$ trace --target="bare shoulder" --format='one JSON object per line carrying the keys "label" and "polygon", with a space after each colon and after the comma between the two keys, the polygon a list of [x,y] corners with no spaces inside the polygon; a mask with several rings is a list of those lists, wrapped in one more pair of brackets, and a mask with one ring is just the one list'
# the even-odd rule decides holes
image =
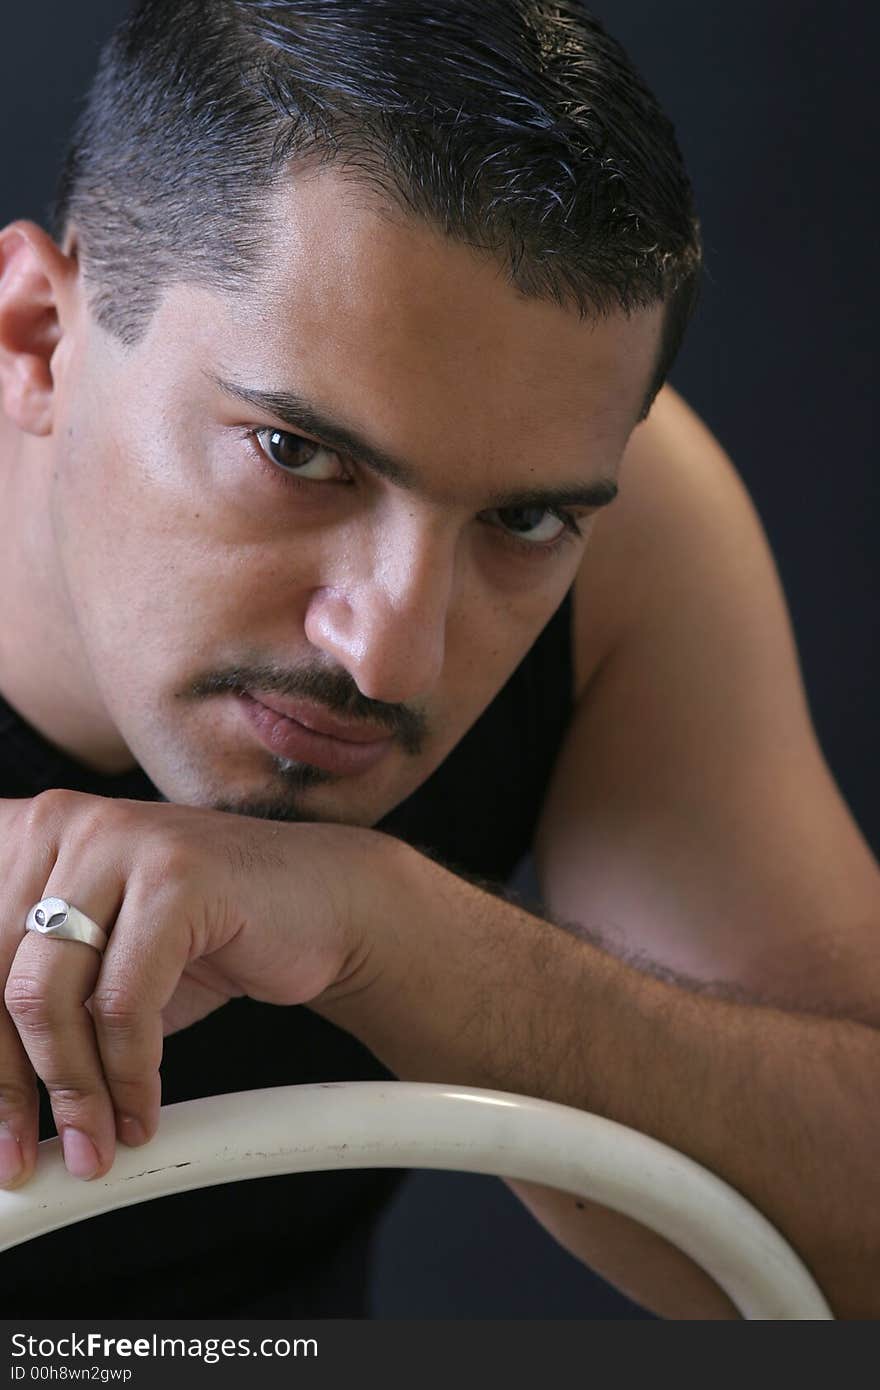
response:
{"label": "bare shoulder", "polygon": [[671,603],[698,602],[712,571],[717,575],[726,554],[744,579],[745,554],[751,554],[750,581],[777,589],[775,574],[756,514],[734,466],[717,439],[685,400],[668,385],[661,390],[647,419],[633,433],[622,464],[620,498],[598,519],[574,589],[574,651],[577,694],[583,695],[606,655],[637,625],[648,622],[653,611],[659,622]]}
{"label": "bare shoulder", "polygon": [[621,947],[693,977],[734,982],[760,996],[842,1011],[877,1022],[880,985],[877,943],[880,872],[825,763],[812,726],[787,607],[764,531],[738,475],[720,445],[680,397],[666,389],[631,441],[621,474],[621,495],[596,526],[575,586],[575,661],[579,692],[540,817],[534,849],[546,906],[563,920],[612,927]]}

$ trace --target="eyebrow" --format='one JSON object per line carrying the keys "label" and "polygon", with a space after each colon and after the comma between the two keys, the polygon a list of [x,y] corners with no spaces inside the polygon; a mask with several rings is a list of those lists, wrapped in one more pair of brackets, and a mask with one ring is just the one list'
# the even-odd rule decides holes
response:
{"label": "eyebrow", "polygon": [[[228,381],[209,372],[204,372],[212,384],[222,392],[280,420],[293,431],[314,435],[324,444],[340,452],[401,488],[417,492],[423,485],[411,464],[390,454],[317,409],[314,405],[296,392],[288,391],[274,392],[247,387]],[[515,509],[580,507],[599,508],[610,504],[618,494],[618,484],[608,477],[595,480],[561,485],[557,487],[512,491],[499,494],[490,499],[490,509]]]}

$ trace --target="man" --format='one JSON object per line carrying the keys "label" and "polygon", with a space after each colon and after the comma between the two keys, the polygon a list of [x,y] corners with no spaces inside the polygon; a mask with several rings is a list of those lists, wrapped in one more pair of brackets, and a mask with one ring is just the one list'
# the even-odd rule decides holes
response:
{"label": "man", "polygon": [[[71,1173],[86,1181],[110,1169],[116,1140],[137,1146],[156,1130],[164,1030],[163,1100],[315,1078],[391,1075],[522,1091],[607,1115],[674,1145],[734,1184],[775,1222],[811,1267],[839,1317],[877,1316],[877,964],[878,870],[827,774],[811,732],[783,601],[759,526],[720,448],[664,381],[693,301],[700,245],[672,132],[616,47],[576,4],[219,3],[142,3],[106,53],[63,181],[54,234],[17,222],[0,236],[0,369],[4,490],[0,686],[8,709],[2,811],[5,1013],[0,1020],[0,1162],[8,1187],[28,1182],[38,1140],[36,1078],[43,1080]],[[385,1180],[347,1175],[345,1188],[289,1179],[167,1200],[156,1214],[114,1213],[87,1246],[76,1227],[4,1257],[3,1277],[28,1312],[47,1264],[64,1290],[65,1313],[346,1311],[320,1292],[338,1244],[369,1229]],[[731,1316],[729,1300],[682,1255],[626,1220],[553,1191],[510,1185],[560,1242],[662,1316]],[[96,948],[23,929],[36,903],[56,896],[97,924]],[[524,912],[495,891],[532,843],[550,922]]]}

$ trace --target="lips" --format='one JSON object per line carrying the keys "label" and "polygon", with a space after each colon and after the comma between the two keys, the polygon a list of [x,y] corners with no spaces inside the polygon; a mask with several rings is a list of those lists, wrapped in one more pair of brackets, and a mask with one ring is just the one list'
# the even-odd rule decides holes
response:
{"label": "lips", "polygon": [[388,730],[367,725],[362,721],[347,721],[332,714],[324,708],[311,702],[300,700],[288,700],[272,695],[256,692],[245,692],[262,706],[319,734],[351,743],[368,743],[389,738]]}
{"label": "lips", "polygon": [[393,747],[393,739],[385,730],[380,733],[363,725],[337,719],[321,708],[307,702],[281,700],[272,695],[264,697],[271,705],[248,693],[235,697],[250,727],[262,744],[278,757],[297,763],[313,766],[336,776],[349,776],[364,772],[376,765]]}

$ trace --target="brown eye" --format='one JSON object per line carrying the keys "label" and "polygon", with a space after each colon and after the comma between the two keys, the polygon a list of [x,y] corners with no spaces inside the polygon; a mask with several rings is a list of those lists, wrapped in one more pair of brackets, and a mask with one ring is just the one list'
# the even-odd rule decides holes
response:
{"label": "brown eye", "polygon": [[498,509],[489,515],[494,516],[502,527],[520,540],[537,544],[550,544],[559,538],[568,527],[565,518],[550,509],[538,507],[513,507]]}
{"label": "brown eye", "polygon": [[289,432],[266,428],[255,432],[255,436],[267,458],[285,472],[293,474],[299,478],[320,481],[343,480],[347,475],[338,455],[324,446]]}

